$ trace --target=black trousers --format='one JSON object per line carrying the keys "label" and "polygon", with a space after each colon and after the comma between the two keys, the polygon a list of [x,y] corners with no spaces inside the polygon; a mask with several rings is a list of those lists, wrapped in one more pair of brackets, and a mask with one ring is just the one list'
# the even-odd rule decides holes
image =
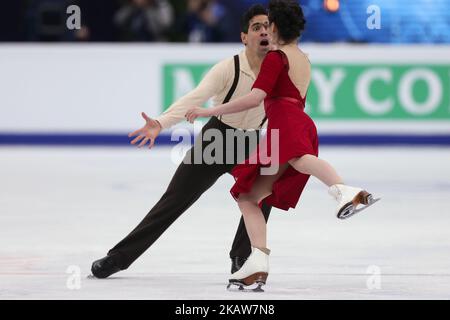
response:
{"label": "black trousers", "polygon": [[[185,158],[176,171],[167,189],[161,198],[133,231],[108,252],[108,255],[113,257],[121,269],[126,269],[157,240],[170,225],[179,217],[207,190],[225,173],[229,173],[235,165],[244,159],[239,158],[238,148],[242,148],[241,142],[245,144],[245,154],[240,156],[246,157],[256,146],[259,140],[259,132],[238,130],[227,125],[213,116],[202,130],[194,145],[188,152]],[[197,163],[199,159],[195,156],[196,152],[201,155],[203,150],[215,140],[202,139],[207,129],[214,129],[216,133],[220,132],[223,138],[223,149],[216,149],[223,151],[223,161],[211,164],[200,157],[200,163]],[[230,257],[238,256],[245,258],[249,256],[251,252],[250,242],[242,216],[230,252]],[[272,207],[263,204],[262,210],[267,222]],[[233,138],[225,133],[230,131],[234,133]],[[232,152],[232,161],[225,161]],[[234,146],[230,148],[230,139],[233,139]],[[253,143],[247,138],[251,136],[254,138]]]}

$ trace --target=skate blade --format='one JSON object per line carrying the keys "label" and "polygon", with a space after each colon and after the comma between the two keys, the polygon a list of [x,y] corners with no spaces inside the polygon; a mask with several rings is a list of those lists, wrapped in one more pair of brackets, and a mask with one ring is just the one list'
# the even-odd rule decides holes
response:
{"label": "skate blade", "polygon": [[254,284],[247,286],[243,283],[238,281],[230,281],[228,285],[227,286],[227,290],[233,292],[263,292],[265,291],[261,288],[264,284],[265,283],[259,282],[255,282]]}
{"label": "skate blade", "polygon": [[366,209],[374,204],[380,200],[381,200],[381,198],[377,198],[375,199],[370,195],[366,198],[367,204],[360,204],[363,206],[357,209],[353,203],[349,203],[347,207],[346,207],[339,213],[337,217],[340,219],[346,219]]}

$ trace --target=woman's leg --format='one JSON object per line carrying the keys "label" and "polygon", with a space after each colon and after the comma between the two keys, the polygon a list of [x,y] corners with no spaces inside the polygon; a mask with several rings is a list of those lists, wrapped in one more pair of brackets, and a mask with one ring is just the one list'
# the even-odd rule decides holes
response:
{"label": "woman's leg", "polygon": [[320,180],[328,186],[331,186],[335,184],[343,184],[342,178],[338,175],[336,171],[329,163],[324,160],[320,159],[316,156],[307,154],[301,157],[289,160],[289,164],[293,167],[298,171],[302,173],[307,174],[314,176]]}
{"label": "woman's leg", "polygon": [[243,216],[248,235],[252,246],[258,248],[266,248],[267,243],[266,238],[266,222],[261,210],[257,204],[272,193],[272,185],[284,172],[288,166],[288,164],[283,164],[279,169],[277,174],[273,175],[262,175],[257,178],[252,188],[251,192],[245,194],[241,194],[238,199],[238,204]]}
{"label": "woman's leg", "polygon": [[[343,219],[347,218],[361,211],[379,200],[373,198],[372,194],[360,188],[349,186],[344,184],[342,179],[331,165],[327,162],[312,155],[304,155],[304,156],[290,160],[289,162],[297,171],[314,176],[330,187],[328,193],[336,199],[338,203],[335,211],[338,218]],[[360,205],[366,206],[361,208],[356,208]]]}

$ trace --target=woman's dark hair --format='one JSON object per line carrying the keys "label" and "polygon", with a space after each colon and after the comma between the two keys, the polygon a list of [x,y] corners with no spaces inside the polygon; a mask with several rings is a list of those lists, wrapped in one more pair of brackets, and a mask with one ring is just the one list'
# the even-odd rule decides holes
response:
{"label": "woman's dark hair", "polygon": [[275,23],[278,29],[279,36],[284,42],[288,43],[292,41],[301,36],[301,35],[304,30],[306,22],[301,6],[299,5],[297,1],[289,0],[271,0],[269,3],[269,23]]}
{"label": "woman's dark hair", "polygon": [[242,32],[247,34],[248,32],[250,20],[256,16],[261,15],[267,15],[267,11],[265,7],[259,4],[256,4],[252,6],[243,14],[241,21],[241,30]]}

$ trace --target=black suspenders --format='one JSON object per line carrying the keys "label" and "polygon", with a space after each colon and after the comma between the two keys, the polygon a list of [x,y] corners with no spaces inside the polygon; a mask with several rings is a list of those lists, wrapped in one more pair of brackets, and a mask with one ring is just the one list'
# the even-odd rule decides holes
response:
{"label": "black suspenders", "polygon": [[265,115],[261,122],[260,126],[259,124],[259,129],[261,129],[267,119],[267,116]]}
{"label": "black suspenders", "polygon": [[[234,59],[234,66],[235,71],[233,83],[228,92],[222,103],[224,104],[228,102],[231,98],[234,93],[238,83],[240,74],[240,67],[239,56],[235,54]],[[267,118],[265,115],[259,127],[259,128],[263,128],[262,127]],[[217,118],[220,120],[222,119],[222,115],[221,115]]]}
{"label": "black suspenders", "polygon": [[[240,56],[236,55],[234,57],[234,71],[235,69],[234,79],[232,85],[229,90],[226,96],[223,101],[223,104],[228,103],[231,98],[237,86],[239,80],[240,72],[240,68],[239,57]],[[222,115],[221,115],[217,118],[220,120],[222,119]]]}

